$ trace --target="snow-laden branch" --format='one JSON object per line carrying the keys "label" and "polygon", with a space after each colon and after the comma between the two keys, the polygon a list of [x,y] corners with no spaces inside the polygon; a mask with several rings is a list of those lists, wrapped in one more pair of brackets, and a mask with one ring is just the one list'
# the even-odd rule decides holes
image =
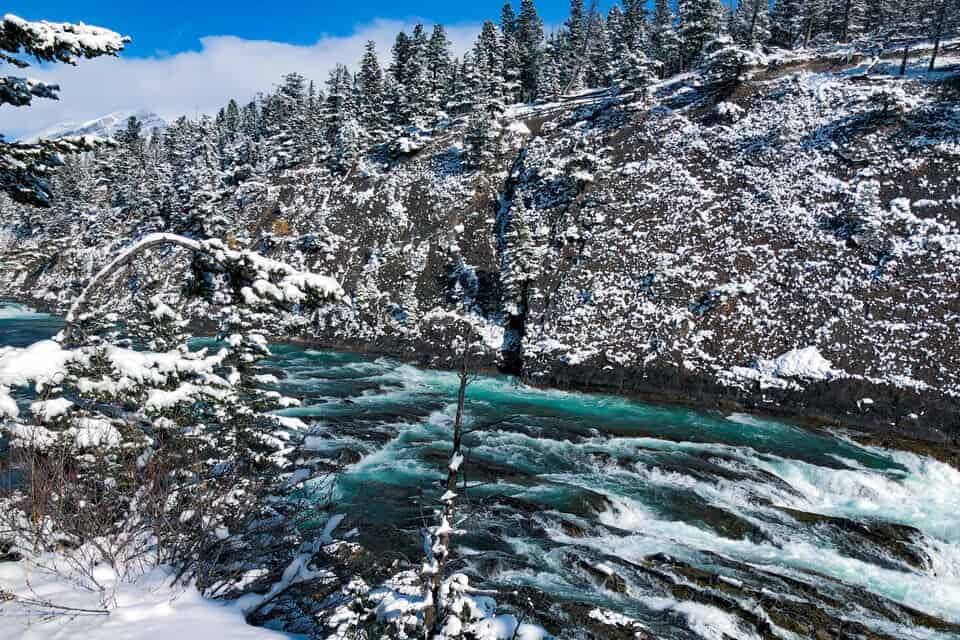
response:
{"label": "snow-laden branch", "polygon": [[[6,14],[0,24],[0,51],[16,54],[23,52],[42,62],[52,62],[57,61],[75,65],[75,58],[91,58],[107,55],[117,55],[131,39],[105,28],[79,23],[56,23],[45,21],[29,21],[12,14]],[[3,56],[9,60],[10,56]]]}
{"label": "snow-laden branch", "polygon": [[26,106],[31,104],[34,97],[58,100],[59,85],[46,83],[28,78],[13,76],[0,77],[0,104],[9,104],[15,106]]}
{"label": "snow-laden branch", "polygon": [[195,252],[202,251],[202,244],[196,240],[173,234],[157,233],[148,235],[126,249],[98,272],[87,285],[73,303],[65,318],[66,325],[63,333],[62,340],[64,344],[68,344],[73,329],[88,303],[90,294],[101,286],[117,270],[130,262],[138,255],[149,249],[159,246],[168,245],[179,246]]}
{"label": "snow-laden branch", "polygon": [[244,303],[251,306],[259,304],[276,304],[299,305],[310,298],[333,301],[342,299],[345,295],[341,286],[332,278],[298,270],[285,263],[267,258],[251,251],[237,251],[228,249],[222,241],[214,239],[200,241],[171,233],[154,233],[146,236],[123,251],[95,275],[73,303],[65,319],[66,325],[61,340],[67,344],[76,325],[82,319],[90,300],[90,296],[108,281],[112,275],[145,251],[162,246],[181,247],[194,253],[203,255],[224,267],[243,271],[251,285],[242,287],[241,293]]}

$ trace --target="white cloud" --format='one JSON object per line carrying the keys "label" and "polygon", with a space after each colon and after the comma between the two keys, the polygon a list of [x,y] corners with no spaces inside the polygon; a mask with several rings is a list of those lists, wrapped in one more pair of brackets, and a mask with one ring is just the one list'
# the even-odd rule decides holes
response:
{"label": "white cloud", "polygon": [[[22,72],[32,77],[61,85],[60,101],[35,100],[33,106],[16,108],[5,105],[0,108],[1,132],[11,139],[66,122],[83,122],[114,111],[145,109],[154,111],[166,119],[215,111],[229,99],[248,100],[258,92],[268,90],[286,73],[296,71],[319,83],[326,79],[328,71],[337,63],[344,63],[356,70],[367,40],[375,41],[382,61],[386,64],[397,31],[412,29],[413,22],[378,20],[359,27],[349,36],[323,36],[314,45],[304,46],[272,41],[247,40],[232,36],[210,36],[202,38],[200,50],[149,58],[120,57],[82,61],[75,67],[60,65],[28,68]],[[455,52],[459,56],[470,47],[480,27],[475,25],[459,25],[446,28]]]}

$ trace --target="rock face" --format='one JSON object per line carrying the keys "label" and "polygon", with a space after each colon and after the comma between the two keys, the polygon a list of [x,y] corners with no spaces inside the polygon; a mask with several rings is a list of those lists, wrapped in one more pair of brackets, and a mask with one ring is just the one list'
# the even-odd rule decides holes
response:
{"label": "rock face", "polygon": [[[319,168],[297,169],[246,182],[223,196],[223,208],[240,212],[238,242],[311,270],[335,275],[352,294],[353,303],[298,326],[295,336],[326,346],[384,353],[434,366],[453,366],[451,345],[467,322],[486,353],[476,367],[496,367],[520,374],[531,383],[637,394],[643,398],[831,420],[888,433],[948,443],[960,437],[960,100],[959,83],[947,74],[924,78],[865,75],[863,69],[761,70],[727,96],[709,95],[693,75],[654,86],[648,96],[593,95],[550,105],[512,107],[506,116],[496,161],[478,171],[461,165],[462,129],[438,130],[420,150],[338,176]],[[87,248],[7,253],[5,293],[63,302],[111,245],[94,242]]]}

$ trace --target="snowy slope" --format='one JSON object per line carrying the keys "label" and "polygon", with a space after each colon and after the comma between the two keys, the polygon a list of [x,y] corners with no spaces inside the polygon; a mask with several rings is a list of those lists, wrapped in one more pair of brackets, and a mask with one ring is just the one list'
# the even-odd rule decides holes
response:
{"label": "snowy slope", "polygon": [[[710,95],[695,72],[656,85],[648,97],[593,92],[550,104],[510,108],[495,157],[481,172],[463,165],[464,129],[459,125],[434,132],[409,153],[385,162],[372,159],[345,177],[317,165],[278,171],[224,189],[217,202],[243,243],[295,264],[336,277],[353,296],[352,306],[297,332],[324,345],[386,352],[436,366],[453,365],[449,346],[456,318],[470,322],[487,351],[483,365],[503,365],[534,383],[616,390],[666,400],[770,410],[944,440],[960,432],[960,94],[960,82],[945,56],[944,71],[930,74],[919,59],[899,78],[896,64],[852,65],[796,60],[761,69],[728,95]],[[42,238],[26,240],[5,270],[6,287],[55,305],[69,301],[77,275],[88,272],[145,224],[134,216],[114,224],[110,209],[99,214],[115,241],[93,234],[48,265]],[[532,264],[525,310],[506,296],[507,235],[518,198],[525,201]],[[17,267],[24,254],[42,262]]]}
{"label": "snowy slope", "polygon": [[147,110],[135,110],[114,112],[83,123],[63,123],[24,137],[23,142],[35,142],[40,139],[59,139],[68,137],[88,135],[103,138],[111,138],[124,128],[129,117],[136,116],[142,123],[144,132],[148,133],[155,128],[162,129],[166,127],[167,123],[155,113]]}

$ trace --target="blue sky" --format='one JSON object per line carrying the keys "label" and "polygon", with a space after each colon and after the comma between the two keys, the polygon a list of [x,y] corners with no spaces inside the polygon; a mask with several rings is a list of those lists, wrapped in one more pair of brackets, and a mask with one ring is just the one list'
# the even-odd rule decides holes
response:
{"label": "blue sky", "polygon": [[[352,33],[357,25],[369,23],[374,19],[408,21],[416,19],[447,24],[481,23],[485,19],[499,17],[502,0],[475,0],[471,1],[427,0],[404,2],[377,0],[363,2],[339,0],[286,2],[195,0],[189,3],[179,3],[93,0],[7,0],[3,9],[29,19],[45,19],[59,21],[80,21],[105,26],[135,38],[126,55],[149,56],[199,49],[201,36],[230,35],[246,39],[262,39],[302,45],[312,44],[325,34],[343,36]],[[537,5],[538,11],[547,23],[560,24],[569,9],[568,0],[542,0]],[[601,2],[605,11],[611,2]],[[519,8],[519,0],[513,4]]]}

